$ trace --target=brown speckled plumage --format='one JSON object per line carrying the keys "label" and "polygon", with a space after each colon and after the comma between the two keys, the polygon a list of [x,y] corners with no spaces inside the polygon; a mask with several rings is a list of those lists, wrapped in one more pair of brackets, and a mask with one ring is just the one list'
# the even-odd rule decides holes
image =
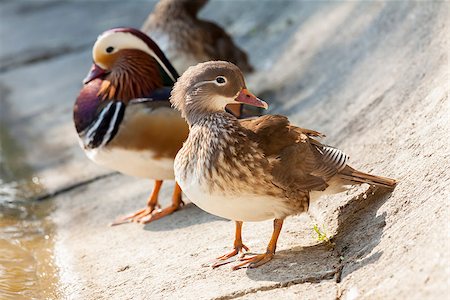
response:
{"label": "brown speckled plumage", "polygon": [[230,36],[219,26],[212,22],[198,19],[197,14],[202,7],[207,3],[207,0],[161,0],[155,7],[154,11],[151,13],[143,26],[142,30],[155,39],[179,72],[183,73],[188,67],[197,63],[212,60],[224,60],[232,62],[236,64],[245,72],[251,72],[253,69],[248,60],[246,53],[237,47]]}

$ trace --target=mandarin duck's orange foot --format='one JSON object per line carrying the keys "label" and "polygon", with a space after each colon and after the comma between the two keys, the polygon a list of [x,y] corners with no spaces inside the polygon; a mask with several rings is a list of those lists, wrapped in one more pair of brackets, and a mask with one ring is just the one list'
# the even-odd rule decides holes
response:
{"label": "mandarin duck's orange foot", "polygon": [[136,221],[141,224],[146,224],[155,221],[171,214],[181,208],[184,204],[183,202],[180,203],[183,203],[177,206],[172,205],[163,209],[160,209],[156,210],[149,214]]}
{"label": "mandarin duck's orange foot", "polygon": [[155,180],[153,191],[148,199],[146,207],[126,216],[117,219],[110,225],[113,226],[134,222],[140,222],[144,218],[152,214],[155,210],[155,208],[161,208],[158,202],[158,198],[159,194],[163,181],[161,180]]}
{"label": "mandarin duck's orange foot", "polygon": [[216,262],[211,265],[212,268],[216,268],[218,267],[229,263],[233,261],[229,259],[239,254],[238,259],[243,258],[244,254],[245,256],[244,250],[248,253],[249,249],[246,245],[242,244],[241,244],[234,247],[234,250],[228,253],[216,258]]}
{"label": "mandarin duck's orange foot", "polygon": [[142,224],[146,224],[151,222],[162,218],[171,214],[177,210],[182,206],[185,204],[182,200],[182,193],[181,189],[178,184],[176,184],[174,190],[172,197],[172,203],[170,206],[163,209],[160,209],[152,211],[151,213],[141,217],[136,221]]}
{"label": "mandarin duck's orange foot", "polygon": [[256,268],[268,262],[273,258],[274,254],[273,252],[267,251],[267,252],[263,254],[259,254],[251,257],[244,257],[239,260],[243,262],[241,263],[236,265],[232,267],[232,270],[237,270],[241,268]]}
{"label": "mandarin duck's orange foot", "polygon": [[[155,206],[147,207],[139,210],[134,213],[128,215],[123,217],[120,217],[113,222],[112,221],[111,226],[115,226],[128,223],[137,222],[139,223],[142,219],[150,215],[155,211],[159,210],[160,205],[158,204]],[[156,206],[159,209],[155,210]]]}

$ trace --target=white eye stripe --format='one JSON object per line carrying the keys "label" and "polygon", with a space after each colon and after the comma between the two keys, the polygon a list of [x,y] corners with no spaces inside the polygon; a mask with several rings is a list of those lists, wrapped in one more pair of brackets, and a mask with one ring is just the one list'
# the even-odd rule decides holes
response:
{"label": "white eye stripe", "polygon": [[190,90],[201,86],[209,83],[213,83],[217,85],[218,85],[216,81],[217,80],[208,80],[206,81],[202,81],[195,84]]}
{"label": "white eye stripe", "polygon": [[[199,82],[194,85],[191,89],[201,86],[208,83],[213,83],[219,86],[222,86],[226,84],[227,82],[226,78],[222,76],[218,76],[213,80],[208,80]],[[217,78],[223,78],[225,81],[222,83],[217,82]]]}

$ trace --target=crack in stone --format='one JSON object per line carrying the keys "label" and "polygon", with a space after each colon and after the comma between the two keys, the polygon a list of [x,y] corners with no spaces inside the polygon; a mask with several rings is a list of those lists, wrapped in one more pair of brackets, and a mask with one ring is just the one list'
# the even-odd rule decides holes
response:
{"label": "crack in stone", "polygon": [[38,196],[31,200],[35,201],[40,201],[47,200],[54,197],[71,191],[78,188],[92,183],[102,179],[121,174],[118,172],[113,172],[111,173],[105,174],[94,177],[90,179],[78,182],[74,184],[70,185],[64,187],[48,193]]}
{"label": "crack in stone", "polygon": [[218,297],[212,299],[216,300],[227,300],[234,299],[250,294],[256,293],[260,291],[268,291],[280,288],[283,288],[295,285],[306,283],[318,283],[324,280],[329,280],[334,278],[336,270],[331,270],[325,272],[321,274],[317,274],[306,277],[298,278],[282,282],[279,282],[271,285],[254,288],[244,290],[235,292],[225,295]]}

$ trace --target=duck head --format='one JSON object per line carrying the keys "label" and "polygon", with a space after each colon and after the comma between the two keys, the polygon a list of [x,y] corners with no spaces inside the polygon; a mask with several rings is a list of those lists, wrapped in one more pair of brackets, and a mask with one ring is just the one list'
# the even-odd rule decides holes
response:
{"label": "duck head", "polygon": [[269,104],[259,99],[247,90],[243,74],[237,66],[229,62],[219,61],[211,61],[209,62],[201,63],[191,67],[180,77],[172,89],[171,98],[171,103],[176,109],[180,110],[183,116],[191,123],[194,117],[210,113],[220,112],[225,110],[225,106],[229,104],[246,104],[267,109]]}
{"label": "duck head", "polygon": [[103,100],[110,99],[114,99],[121,100],[126,102],[132,99],[137,98],[144,97],[156,89],[165,86],[172,86],[178,77],[177,72],[167,59],[163,53],[153,40],[145,34],[136,29],[130,28],[115,28],[104,32],[98,38],[94,45],[92,53],[93,59],[93,66],[83,82],[87,84],[97,78],[102,79],[101,87],[99,91],[99,95]]}

